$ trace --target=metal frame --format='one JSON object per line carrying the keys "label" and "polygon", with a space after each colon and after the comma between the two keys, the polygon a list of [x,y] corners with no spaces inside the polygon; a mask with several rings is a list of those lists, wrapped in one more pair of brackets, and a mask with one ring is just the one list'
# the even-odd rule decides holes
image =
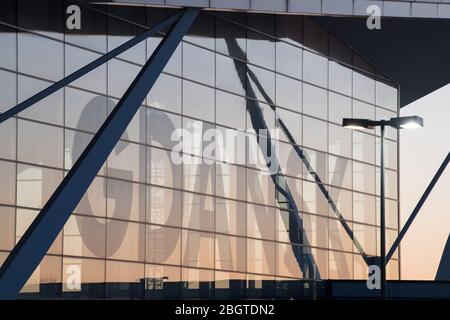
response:
{"label": "metal frame", "polygon": [[196,18],[201,9],[195,8],[186,8],[178,21],[164,38],[136,77],[119,102],[71,169],[36,218],[6,259],[0,270],[0,299],[14,299],[40,262],[63,227],[84,194],[125,130],[166,65],[173,53]]}

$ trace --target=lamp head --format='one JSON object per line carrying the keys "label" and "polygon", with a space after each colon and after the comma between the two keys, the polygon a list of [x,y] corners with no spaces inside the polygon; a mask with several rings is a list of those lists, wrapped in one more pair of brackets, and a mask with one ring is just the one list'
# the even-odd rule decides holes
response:
{"label": "lamp head", "polygon": [[374,126],[374,121],[367,119],[359,119],[349,118],[345,118],[344,117],[342,126],[347,128],[354,129],[372,129]]}
{"label": "lamp head", "polygon": [[390,121],[390,125],[395,128],[400,129],[414,129],[423,127],[423,120],[421,117],[417,116],[408,116],[406,117],[391,118]]}

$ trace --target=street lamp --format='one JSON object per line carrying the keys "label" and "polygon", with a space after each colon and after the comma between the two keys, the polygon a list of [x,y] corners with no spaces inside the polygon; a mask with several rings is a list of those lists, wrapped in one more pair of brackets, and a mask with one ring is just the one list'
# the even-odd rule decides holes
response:
{"label": "street lamp", "polygon": [[410,116],[406,117],[391,118],[390,120],[381,120],[377,121],[366,119],[359,119],[347,118],[343,119],[343,127],[354,129],[371,129],[375,127],[380,127],[381,138],[380,147],[381,145],[380,178],[380,250],[381,290],[381,295],[383,299],[387,298],[386,267],[385,228],[385,194],[384,161],[384,149],[385,127],[390,126],[397,129],[411,129],[423,127],[423,118],[416,116]]}

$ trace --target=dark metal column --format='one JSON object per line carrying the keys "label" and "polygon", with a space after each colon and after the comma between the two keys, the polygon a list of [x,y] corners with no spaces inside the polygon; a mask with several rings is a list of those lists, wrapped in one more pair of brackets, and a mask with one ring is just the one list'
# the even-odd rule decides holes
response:
{"label": "dark metal column", "polygon": [[0,299],[14,299],[42,259],[77,205],[101,167],[122,135],[125,130],[177,47],[201,10],[197,8],[189,8],[184,10],[180,19],[161,42],[102,126],[59,186],[10,254],[0,269]]}
{"label": "dark metal column", "polygon": [[386,259],[385,230],[385,189],[384,156],[384,146],[385,130],[385,126],[383,122],[380,127],[381,135],[380,147],[381,151],[380,170],[380,258],[381,280],[381,298],[386,300],[387,296],[387,292],[386,269]]}

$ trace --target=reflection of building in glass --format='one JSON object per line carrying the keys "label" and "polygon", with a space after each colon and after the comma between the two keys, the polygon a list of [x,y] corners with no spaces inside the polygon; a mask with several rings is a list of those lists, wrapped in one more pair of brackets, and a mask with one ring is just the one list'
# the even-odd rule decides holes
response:
{"label": "reflection of building in glass", "polygon": [[[342,117],[355,117],[378,119],[397,116],[397,85],[391,82],[378,70],[323,28],[312,17],[245,13],[203,12],[177,50],[122,138],[39,267],[23,290],[27,297],[89,297],[176,298],[312,296],[322,288],[322,279],[365,279],[368,266],[317,183],[319,177],[330,197],[368,256],[378,254],[378,132],[374,130],[352,132],[341,127]],[[155,36],[142,43],[0,126],[0,173],[2,188],[0,195],[0,262],[4,259],[46,202],[163,37]],[[0,97],[0,112],[7,109],[129,39],[172,13],[174,9],[82,5],[83,25],[80,31],[64,30],[63,1],[30,1],[5,1],[0,16],[0,85],[5,89]],[[285,134],[280,134],[277,158],[281,168],[273,178],[265,165],[251,163],[248,158],[258,136],[249,134],[246,144],[233,145],[237,157],[215,157],[212,162],[203,161],[205,147],[211,141],[202,141],[184,157],[188,162],[176,164],[170,160],[176,142],[170,137],[178,128],[244,132],[255,127],[257,120],[268,129],[279,128],[278,119],[283,121],[313,170],[307,168]],[[397,132],[388,128],[387,183],[388,248],[398,232],[397,159]],[[399,256],[395,256],[388,269],[390,279],[399,279]],[[74,272],[78,267],[81,286],[73,286]],[[297,211],[292,211],[286,190],[290,193]],[[252,110],[262,111],[258,119]]]}

